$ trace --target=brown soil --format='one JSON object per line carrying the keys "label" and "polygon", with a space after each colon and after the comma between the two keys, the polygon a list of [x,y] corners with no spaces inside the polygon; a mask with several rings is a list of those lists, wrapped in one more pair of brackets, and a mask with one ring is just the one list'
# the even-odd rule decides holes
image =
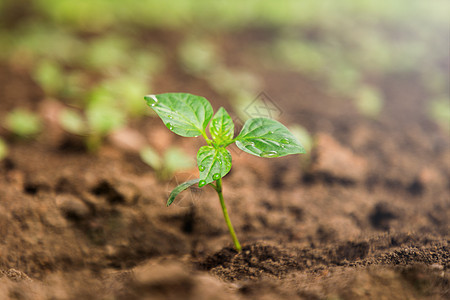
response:
{"label": "brown soil", "polygon": [[[359,115],[349,102],[326,96],[318,85],[295,74],[254,67],[253,71],[262,76],[264,89],[283,111],[282,123],[299,122],[317,136],[317,148],[310,156],[264,159],[233,151],[234,168],[224,180],[224,191],[230,214],[243,247],[241,254],[233,250],[216,195],[209,189],[193,189],[182,194],[176,205],[166,208],[164,204],[168,193],[176,182],[197,175],[195,170],[179,174],[170,182],[158,181],[152,169],[141,162],[136,152],[123,150],[114,143],[106,143],[96,156],[83,151],[79,141],[53,128],[51,118],[46,119],[47,132],[33,142],[17,140],[0,128],[0,134],[8,138],[11,153],[0,165],[0,299],[363,299],[450,299],[450,200],[450,151],[448,134],[427,118],[422,98],[423,92],[417,78],[405,76],[388,79],[383,83],[387,105],[379,119],[372,120]],[[45,118],[51,105],[27,74],[3,64],[0,73],[0,120],[12,108],[19,105],[41,112]],[[194,156],[201,140],[173,137],[157,119],[148,118],[130,126],[156,146],[164,147],[172,143],[182,146]],[[216,109],[222,100],[202,81],[177,72],[158,77],[158,92],[178,89],[210,97]],[[252,61],[250,54],[241,61]]]}

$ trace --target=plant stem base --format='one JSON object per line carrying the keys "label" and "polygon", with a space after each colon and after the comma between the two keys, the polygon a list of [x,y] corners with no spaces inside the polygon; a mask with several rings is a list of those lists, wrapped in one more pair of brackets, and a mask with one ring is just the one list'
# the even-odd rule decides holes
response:
{"label": "plant stem base", "polygon": [[230,219],[227,210],[224,200],[222,190],[222,179],[220,179],[216,181],[216,190],[218,194],[222,209],[225,220],[236,249],[239,253],[242,249],[242,248],[237,237]]}

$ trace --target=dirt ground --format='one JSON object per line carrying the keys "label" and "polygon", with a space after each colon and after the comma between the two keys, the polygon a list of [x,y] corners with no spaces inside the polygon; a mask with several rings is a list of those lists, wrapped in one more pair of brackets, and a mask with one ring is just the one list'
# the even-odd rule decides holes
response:
{"label": "dirt ground", "polygon": [[[106,142],[97,155],[85,153],[78,140],[55,127],[52,118],[54,103],[47,99],[27,74],[4,63],[0,68],[0,120],[14,106],[26,107],[40,113],[46,119],[46,132],[34,141],[20,141],[0,130],[10,146],[9,155],[0,165],[0,299],[332,299],[450,299],[450,144],[447,132],[427,118],[423,101],[423,91],[418,78],[411,76],[388,78],[382,84],[387,101],[384,111],[377,120],[361,116],[348,101],[327,96],[317,83],[290,72],[267,70],[260,66],[248,66],[263,79],[263,89],[277,104],[283,112],[281,120],[285,124],[300,123],[316,136],[316,149],[309,155],[264,160],[233,150],[233,169],[224,179],[224,193],[232,221],[243,246],[241,254],[233,250],[216,195],[208,188],[187,190],[170,209],[164,206],[170,189],[178,182],[196,176],[196,170],[179,173],[169,182],[158,181],[153,170],[142,162],[137,153],[112,140]],[[173,144],[181,146],[194,156],[202,141],[178,137],[169,132],[159,120],[149,117],[131,124],[130,129],[161,150]],[[211,99],[215,109],[227,103],[213,92],[205,82],[169,69],[157,80],[155,93],[170,91],[192,92]],[[236,65],[251,62],[250,55],[229,62]],[[239,45],[228,43],[230,51]]]}

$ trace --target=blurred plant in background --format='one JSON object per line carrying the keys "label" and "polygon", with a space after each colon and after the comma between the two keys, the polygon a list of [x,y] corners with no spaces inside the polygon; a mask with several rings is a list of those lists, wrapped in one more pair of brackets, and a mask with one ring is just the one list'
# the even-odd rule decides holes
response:
{"label": "blurred plant in background", "polygon": [[85,109],[85,115],[73,109],[65,109],[61,111],[59,121],[62,128],[70,133],[84,137],[87,149],[92,152],[96,152],[98,150],[106,136],[113,131],[121,128],[126,124],[125,115],[122,110],[110,106],[108,102],[99,102],[91,102]]}
{"label": "blurred plant in background", "polygon": [[6,143],[3,139],[0,138],[0,161],[4,159],[8,154],[8,147]]}
{"label": "blurred plant in background", "polygon": [[[364,116],[377,119],[387,102],[381,83],[386,78],[412,73],[421,78],[427,92],[424,111],[429,112],[430,118],[446,127],[449,117],[449,92],[448,55],[449,2],[445,0],[426,1],[406,0],[383,2],[372,0],[343,0],[339,1],[287,0],[281,3],[267,0],[227,1],[188,0],[168,1],[144,0],[95,0],[79,2],[70,0],[5,0],[0,3],[0,60],[15,69],[25,71],[41,89],[46,97],[58,100],[65,106],[59,118],[61,126],[68,132],[85,137],[89,149],[96,150],[108,134],[148,114],[141,96],[151,92],[160,76],[170,76],[175,72],[184,73],[206,83],[218,95],[229,100],[235,114],[243,121],[246,117],[244,110],[263,87],[261,78],[255,71],[229,64],[227,49],[220,42],[220,35],[231,37],[241,32],[258,29],[268,36],[251,44],[256,49],[241,49],[257,55],[253,59],[267,70],[280,69],[293,71],[316,82],[326,93],[354,103],[355,107]],[[13,111],[4,124],[11,131],[20,136],[35,136],[42,128],[35,116]]]}
{"label": "blurred plant in background", "polygon": [[41,119],[38,115],[32,112],[21,108],[18,108],[10,112],[6,117],[4,124],[5,128],[11,132],[18,137],[23,138],[32,138],[41,132],[43,128]]}
{"label": "blurred plant in background", "polygon": [[313,138],[309,132],[308,133],[307,129],[302,126],[297,124],[293,124],[288,128],[296,138],[300,141],[301,141],[302,145],[306,151],[305,155],[309,156],[313,147]]}
{"label": "blurred plant in background", "polygon": [[167,180],[173,177],[174,173],[177,171],[190,169],[196,166],[196,165],[192,159],[192,156],[185,153],[181,148],[173,147],[169,148],[161,155],[154,149],[150,146],[146,145],[140,152],[140,156],[143,162],[150,166],[156,173],[157,177],[161,180]]}
{"label": "blurred plant in background", "polygon": [[450,131],[450,99],[447,97],[443,96],[442,98],[438,98],[431,101],[431,106],[430,104],[429,112],[432,118],[437,122],[446,130]]}
{"label": "blurred plant in background", "polygon": [[376,118],[380,114],[383,107],[383,103],[384,101],[381,95],[379,90],[370,86],[362,85],[355,90],[355,94],[354,98],[355,104],[357,108],[362,114],[372,118]]}

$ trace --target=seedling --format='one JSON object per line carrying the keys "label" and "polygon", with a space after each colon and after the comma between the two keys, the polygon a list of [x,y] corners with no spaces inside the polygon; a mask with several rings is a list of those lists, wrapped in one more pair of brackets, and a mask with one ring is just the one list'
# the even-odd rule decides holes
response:
{"label": "seedling", "polygon": [[35,136],[41,132],[42,128],[42,123],[39,115],[25,109],[17,108],[7,114],[4,126],[10,131],[19,137],[24,138],[30,138]]}
{"label": "seedling", "polygon": [[64,88],[66,84],[65,80],[65,75],[62,69],[58,63],[54,61],[48,60],[42,60],[36,67],[33,73],[33,77],[39,84],[46,94],[54,96],[59,94]]}
{"label": "seedling", "polygon": [[185,169],[189,169],[193,167],[193,162],[192,158],[187,155],[181,148],[175,147],[168,148],[161,156],[154,148],[147,146],[140,150],[140,156],[143,161],[148,165],[154,169],[158,178],[162,180],[166,180],[170,178],[176,171]]}
{"label": "seedling", "polygon": [[[223,196],[222,179],[230,170],[232,165],[232,158],[230,152],[225,148],[234,143],[243,151],[256,156],[268,158],[279,157],[291,154],[305,153],[305,150],[291,132],[283,125],[277,121],[267,118],[254,118],[247,120],[238,136],[234,138],[234,123],[226,110],[222,106],[213,116],[213,109],[209,101],[202,97],[184,93],[167,93],[156,95],[148,95],[144,97],[148,105],[158,114],[168,129],[181,136],[188,137],[202,136],[205,140],[207,145],[200,148],[197,154],[197,164],[200,175],[198,179],[191,180],[178,185],[171,193],[167,201],[167,206],[171,205],[178,194],[195,184],[201,187],[209,185],[217,192],[227,226],[237,251],[241,251],[241,247],[229,217]],[[211,139],[207,134],[208,123]]]}
{"label": "seedling", "polygon": [[448,98],[448,96],[442,96],[441,98],[437,98],[431,101],[428,108],[429,110],[429,114],[433,120],[437,122],[439,124],[446,130],[450,130],[450,102]]}
{"label": "seedling", "polygon": [[361,86],[356,92],[355,104],[360,113],[368,117],[374,118],[374,119],[378,117],[381,112],[383,108],[383,99],[379,91],[375,88],[368,86]]}
{"label": "seedling", "polygon": [[82,136],[84,137],[87,149],[91,152],[96,152],[100,147],[105,137],[113,131],[120,128],[125,124],[126,120],[125,114],[120,110],[108,105],[108,103],[100,103],[88,106],[85,111],[85,117],[80,113],[74,110],[66,109],[61,112],[59,119],[61,127],[70,133]]}
{"label": "seedling", "polygon": [[307,129],[300,125],[296,124],[289,126],[290,131],[297,139],[302,141],[302,145],[306,152],[306,153],[310,153],[312,149],[314,144],[312,135],[309,133]]}
{"label": "seedling", "polygon": [[219,65],[219,62],[213,44],[205,40],[191,39],[184,42],[181,46],[178,52],[179,59],[181,64],[187,72],[195,75],[206,74],[210,73],[213,70]]}

